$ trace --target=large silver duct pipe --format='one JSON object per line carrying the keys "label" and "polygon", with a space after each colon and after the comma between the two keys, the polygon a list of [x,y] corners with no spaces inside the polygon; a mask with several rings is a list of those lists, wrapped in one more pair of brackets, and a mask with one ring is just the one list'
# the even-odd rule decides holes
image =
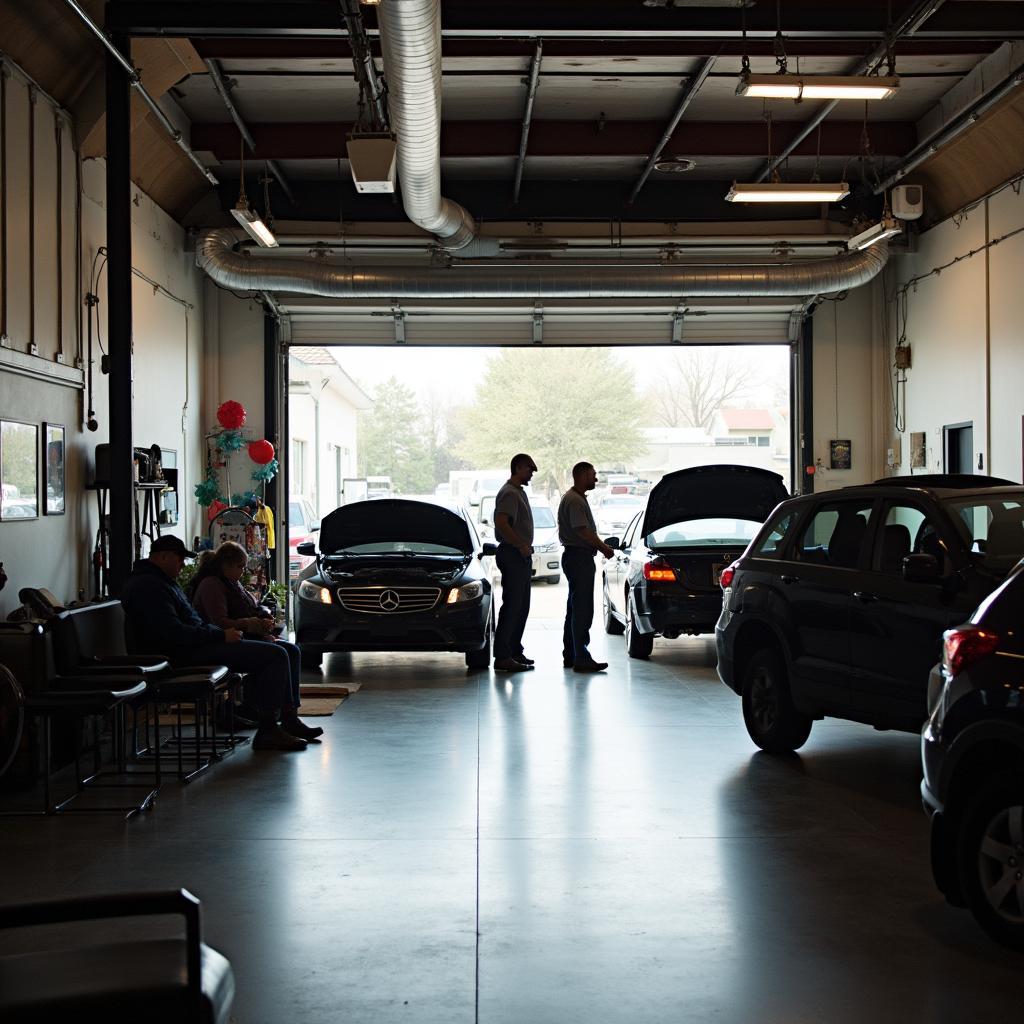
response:
{"label": "large silver duct pipe", "polygon": [[441,83],[441,32],[439,0],[386,0],[377,7],[377,13],[391,122],[398,139],[397,165],[405,212],[410,220],[435,235],[443,246],[451,250],[461,249],[473,241],[477,230],[472,216],[460,205],[440,195]]}
{"label": "large silver duct pipe", "polygon": [[368,266],[356,268],[326,265],[316,259],[291,260],[242,255],[234,251],[237,235],[230,229],[207,232],[197,242],[197,263],[218,285],[235,290],[269,291],[337,298],[459,299],[636,298],[667,298],[713,296],[760,297],[813,295],[840,291],[867,283],[881,271],[889,256],[884,243],[824,260],[760,265],[665,266],[632,268],[626,263],[611,267],[575,267],[571,264],[520,268],[475,266],[470,267]]}

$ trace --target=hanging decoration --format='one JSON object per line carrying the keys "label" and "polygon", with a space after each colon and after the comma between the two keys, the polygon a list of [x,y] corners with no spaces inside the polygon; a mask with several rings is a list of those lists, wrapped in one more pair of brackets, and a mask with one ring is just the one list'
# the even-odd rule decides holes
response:
{"label": "hanging decoration", "polygon": [[237,430],[244,425],[246,418],[246,412],[243,406],[238,402],[229,400],[221,404],[217,411],[217,420],[225,430]]}
{"label": "hanging decoration", "polygon": [[247,444],[242,435],[241,431],[236,429],[226,429],[216,436],[215,444],[217,448],[224,453],[229,454],[240,450]]}
{"label": "hanging decoration", "polygon": [[260,466],[253,472],[251,477],[253,481],[260,483],[266,483],[273,479],[277,474],[279,470],[279,464],[276,458],[272,458],[268,463]]}
{"label": "hanging decoration", "polygon": [[251,490],[233,493],[231,497],[231,504],[235,507],[241,507],[256,506],[259,500],[255,492]]}
{"label": "hanging decoration", "polygon": [[223,511],[230,507],[218,498],[217,497],[211,504],[207,512],[207,521],[211,522]]}
{"label": "hanging decoration", "polygon": [[216,472],[212,465],[208,465],[206,478],[200,483],[196,485],[194,491],[198,504],[203,507],[210,506],[214,503],[219,501],[220,495],[220,486]]}
{"label": "hanging decoration", "polygon": [[248,448],[248,453],[251,460],[259,465],[265,465],[275,459],[275,450],[273,445],[269,440],[261,439],[249,443]]}

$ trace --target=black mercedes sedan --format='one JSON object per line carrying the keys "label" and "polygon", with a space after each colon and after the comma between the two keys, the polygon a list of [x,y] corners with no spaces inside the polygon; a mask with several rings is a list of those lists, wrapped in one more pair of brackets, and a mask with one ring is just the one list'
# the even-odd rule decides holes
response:
{"label": "black mercedes sedan", "polygon": [[299,554],[316,554],[316,569],[296,583],[295,630],[304,668],[318,668],[325,653],[347,651],[447,651],[464,653],[469,669],[485,669],[490,663],[493,620],[489,566],[484,561],[497,552],[493,544],[482,544],[471,521],[460,507],[408,499],[381,499],[344,505],[322,519],[318,552],[311,541],[298,546]]}
{"label": "black mercedes sedan", "polygon": [[607,542],[617,553],[603,565],[603,610],[605,631],[610,634],[626,634],[627,652],[636,659],[650,656],[656,635],[672,638],[713,632],[723,604],[719,580],[723,569],[738,558],[777,504],[788,497],[781,475],[761,468],[738,465],[714,465],[689,468],[668,474],[651,491],[645,510],[634,518],[621,538],[609,537]]}

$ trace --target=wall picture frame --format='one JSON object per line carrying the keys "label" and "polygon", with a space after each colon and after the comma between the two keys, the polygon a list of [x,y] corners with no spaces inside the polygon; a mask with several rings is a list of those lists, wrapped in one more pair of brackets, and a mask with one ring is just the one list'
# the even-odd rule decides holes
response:
{"label": "wall picture frame", "polygon": [[65,425],[43,422],[43,481],[45,489],[45,499],[43,503],[43,513],[48,516],[65,514],[66,508],[65,485],[65,440],[66,432]]}
{"label": "wall picture frame", "polygon": [[852,466],[852,449],[851,440],[847,439],[834,439],[830,441],[830,469],[835,470],[849,470]]}
{"label": "wall picture frame", "polygon": [[37,424],[5,419],[0,421],[0,522],[34,519],[39,517],[38,496],[39,454],[39,428]]}

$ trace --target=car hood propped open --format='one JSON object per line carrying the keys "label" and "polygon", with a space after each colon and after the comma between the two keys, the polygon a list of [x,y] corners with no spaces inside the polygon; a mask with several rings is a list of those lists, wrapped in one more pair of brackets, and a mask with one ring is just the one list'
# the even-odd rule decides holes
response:
{"label": "car hood propped open", "polygon": [[474,550],[467,524],[459,515],[438,505],[400,499],[383,499],[358,502],[338,508],[323,519],[319,536],[319,547],[321,552],[329,555],[358,544],[416,541],[450,547],[468,554]]}
{"label": "car hood propped open", "polygon": [[779,502],[789,497],[780,474],[760,468],[737,465],[711,465],[684,469],[666,475],[651,491],[644,516],[643,531],[644,536],[675,523],[698,519],[733,518],[764,522]]}

